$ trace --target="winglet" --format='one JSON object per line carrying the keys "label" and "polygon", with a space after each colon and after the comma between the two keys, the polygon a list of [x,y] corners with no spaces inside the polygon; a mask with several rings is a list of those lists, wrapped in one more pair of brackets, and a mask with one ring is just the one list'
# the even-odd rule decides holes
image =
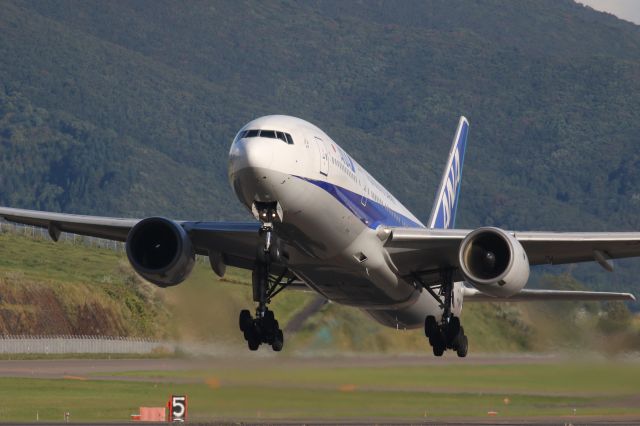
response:
{"label": "winglet", "polygon": [[442,178],[435,202],[428,223],[429,228],[449,229],[454,228],[459,195],[462,178],[462,172],[467,138],[469,127],[469,123],[465,117],[461,116],[459,122],[453,141],[446,166]]}

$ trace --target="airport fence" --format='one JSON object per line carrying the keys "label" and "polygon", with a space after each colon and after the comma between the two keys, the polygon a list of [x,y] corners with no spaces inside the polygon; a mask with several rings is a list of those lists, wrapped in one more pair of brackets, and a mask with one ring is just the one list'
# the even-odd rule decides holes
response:
{"label": "airport fence", "polygon": [[169,343],[143,338],[95,336],[61,335],[46,335],[42,336],[22,335],[0,335],[0,354],[120,354],[149,354],[161,352],[172,352],[176,349]]}
{"label": "airport fence", "polygon": [[169,355],[182,354],[197,356],[228,356],[237,352],[235,347],[225,342],[210,343],[204,342],[191,342],[163,341],[145,338],[80,335],[0,335],[0,355],[7,355],[18,354],[22,355],[79,354],[134,354],[138,355],[153,354],[165,354]]}

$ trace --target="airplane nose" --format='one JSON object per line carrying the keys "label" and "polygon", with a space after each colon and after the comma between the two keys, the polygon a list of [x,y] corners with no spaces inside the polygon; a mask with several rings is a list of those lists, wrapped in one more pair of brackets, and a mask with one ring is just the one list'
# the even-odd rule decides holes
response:
{"label": "airplane nose", "polygon": [[235,142],[230,152],[230,172],[233,173],[245,168],[260,169],[266,169],[270,168],[273,160],[273,147],[270,140],[265,140],[261,138],[248,138],[246,139],[241,139]]}
{"label": "airplane nose", "polygon": [[274,198],[272,183],[269,178],[274,157],[274,151],[273,140],[255,137],[236,140],[232,145],[229,157],[229,179],[234,191],[241,202],[250,209],[254,201],[270,201]]}

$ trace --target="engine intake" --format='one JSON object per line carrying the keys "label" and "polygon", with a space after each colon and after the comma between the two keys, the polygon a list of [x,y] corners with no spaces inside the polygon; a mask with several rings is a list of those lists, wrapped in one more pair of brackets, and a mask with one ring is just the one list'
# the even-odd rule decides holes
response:
{"label": "engine intake", "polygon": [[145,279],[161,287],[167,287],[179,284],[187,278],[195,263],[195,255],[191,241],[185,230],[177,223],[168,219],[160,217],[152,217],[141,220],[129,232],[126,243],[127,256],[134,269]]}
{"label": "engine intake", "polygon": [[476,229],[467,235],[461,244],[459,254],[459,261],[462,272],[468,282],[482,292],[495,297],[509,297],[519,292],[527,283],[530,271],[528,258],[521,244],[510,234],[499,228],[486,227]]}

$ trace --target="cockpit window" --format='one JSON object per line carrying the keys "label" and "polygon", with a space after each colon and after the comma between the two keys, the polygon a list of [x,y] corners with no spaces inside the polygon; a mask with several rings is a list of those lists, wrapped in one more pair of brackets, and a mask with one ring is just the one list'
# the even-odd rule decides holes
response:
{"label": "cockpit window", "polygon": [[276,132],[272,130],[261,130],[260,133],[260,137],[268,138],[272,138],[275,139],[276,137]]}
{"label": "cockpit window", "polygon": [[246,130],[239,133],[237,139],[247,138],[258,137],[258,136],[266,138],[279,139],[284,142],[288,144],[293,145],[293,140],[290,134],[285,132],[270,130]]}
{"label": "cockpit window", "polygon": [[285,134],[287,141],[287,143],[293,145],[294,143],[292,138],[290,134],[288,133]]}

